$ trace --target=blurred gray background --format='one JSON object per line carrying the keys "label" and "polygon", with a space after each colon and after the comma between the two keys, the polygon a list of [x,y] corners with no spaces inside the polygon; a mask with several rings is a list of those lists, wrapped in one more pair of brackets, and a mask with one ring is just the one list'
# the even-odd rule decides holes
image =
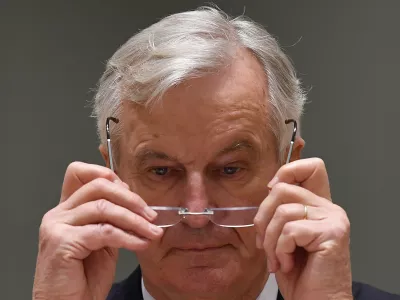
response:
{"label": "blurred gray background", "polygon": [[[400,1],[377,1],[371,0],[343,1],[242,1],[214,1],[227,12],[235,15],[243,13],[264,24],[270,32],[276,36],[293,60],[306,87],[310,89],[303,126],[303,135],[307,143],[305,156],[318,156],[325,159],[330,176],[334,201],[345,208],[352,223],[352,262],[354,279],[372,284],[388,291],[400,293],[400,233],[399,164],[398,153],[400,144],[398,136],[400,43]],[[93,97],[92,91],[104,68],[104,63],[120,45],[135,33],[168,14],[198,7],[206,2],[181,0],[156,1],[13,1],[0,0],[0,51],[1,63],[0,80],[1,148],[2,168],[0,184],[1,192],[1,261],[0,282],[2,299],[30,299],[36,258],[38,228],[43,214],[58,203],[64,172],[69,163],[76,160],[103,164],[98,150],[94,119],[88,118],[91,112],[87,102]],[[123,251],[119,262],[117,280],[122,279],[134,269],[136,262],[133,254]]]}

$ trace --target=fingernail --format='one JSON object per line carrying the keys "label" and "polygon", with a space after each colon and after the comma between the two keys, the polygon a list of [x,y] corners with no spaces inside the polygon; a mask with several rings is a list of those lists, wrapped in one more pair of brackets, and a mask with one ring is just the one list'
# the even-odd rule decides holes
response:
{"label": "fingernail", "polygon": [[130,190],[130,188],[128,184],[124,182],[123,181],[123,185],[129,190]]}
{"label": "fingernail", "polygon": [[154,210],[147,206],[144,208],[144,212],[147,217],[151,219],[149,220],[153,220],[157,215],[157,214]]}
{"label": "fingernail", "polygon": [[162,233],[163,233],[163,232],[162,228],[159,227],[155,225],[151,224],[150,227],[153,232],[158,235]]}
{"label": "fingernail", "polygon": [[277,182],[278,184],[279,178],[275,176],[268,184],[268,188],[271,189],[272,189],[273,185],[274,186]]}
{"label": "fingernail", "polygon": [[261,237],[257,232],[256,237],[256,246],[258,249],[262,249],[262,242]]}

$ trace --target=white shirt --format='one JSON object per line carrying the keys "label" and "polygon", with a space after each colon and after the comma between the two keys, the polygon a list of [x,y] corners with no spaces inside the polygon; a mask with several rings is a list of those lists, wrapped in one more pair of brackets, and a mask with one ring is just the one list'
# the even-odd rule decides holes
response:
{"label": "white shirt", "polygon": [[[275,300],[277,299],[278,291],[278,287],[275,276],[274,274],[270,274],[267,282],[263,290],[256,300]],[[148,292],[145,287],[144,284],[143,278],[142,277],[141,283],[142,287],[143,299],[146,300],[155,300]]]}

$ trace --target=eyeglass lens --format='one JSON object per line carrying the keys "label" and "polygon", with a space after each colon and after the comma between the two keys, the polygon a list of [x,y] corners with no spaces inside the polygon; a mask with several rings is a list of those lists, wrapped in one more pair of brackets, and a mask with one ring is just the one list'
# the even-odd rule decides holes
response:
{"label": "eyeglass lens", "polygon": [[212,208],[203,213],[196,213],[196,215],[192,215],[184,212],[182,215],[183,208],[173,207],[150,207],[157,212],[157,217],[153,223],[160,227],[169,227],[178,224],[184,218],[209,218],[211,222],[218,226],[227,227],[249,227],[254,225],[253,221],[259,208],[257,207],[251,207],[219,208]]}

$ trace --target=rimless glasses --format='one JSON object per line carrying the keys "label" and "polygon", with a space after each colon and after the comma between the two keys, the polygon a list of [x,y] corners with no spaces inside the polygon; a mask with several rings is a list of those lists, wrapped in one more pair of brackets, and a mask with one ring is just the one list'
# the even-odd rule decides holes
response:
{"label": "rimless glasses", "polygon": [[[170,227],[176,225],[184,219],[192,216],[195,217],[207,217],[214,224],[218,226],[225,227],[235,228],[250,227],[254,225],[253,221],[257,213],[259,206],[231,207],[216,207],[206,208],[200,212],[191,212],[188,208],[168,206],[150,206],[153,210],[157,212],[157,216],[153,223],[158,226],[164,228]],[[114,162],[112,152],[110,130],[110,121],[117,123],[120,121],[116,118],[112,117],[108,117],[106,121],[106,132],[109,161],[110,168],[114,171]],[[297,131],[297,122],[292,119],[285,120],[285,124],[294,123],[293,133],[291,139],[286,163],[290,162]]]}

